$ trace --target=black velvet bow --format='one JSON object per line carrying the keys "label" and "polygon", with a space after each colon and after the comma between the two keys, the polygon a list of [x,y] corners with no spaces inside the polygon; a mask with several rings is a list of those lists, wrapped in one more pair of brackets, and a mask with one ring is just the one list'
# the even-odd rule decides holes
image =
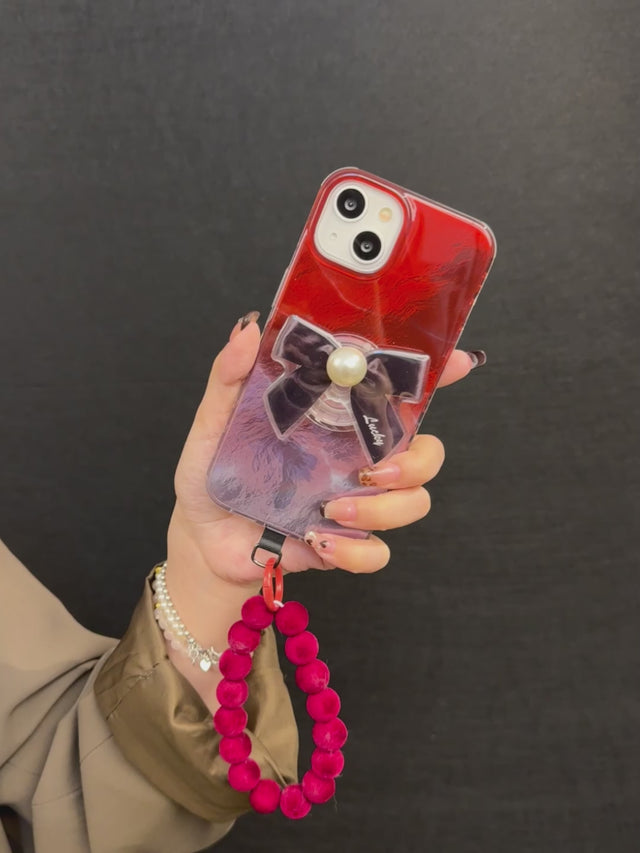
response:
{"label": "black velvet bow", "polygon": [[[428,355],[398,350],[375,349],[364,353],[368,370],[362,381],[351,388],[349,398],[355,427],[373,464],[379,462],[392,452],[404,435],[402,423],[389,398],[398,398],[416,403],[422,393],[425,373],[429,360]],[[270,411],[272,421],[281,438],[285,437],[305,415],[331,384],[327,371],[327,361],[331,353],[341,345],[330,333],[295,316],[291,316],[283,326],[274,345],[272,357],[298,365],[293,372],[284,374],[266,390],[265,403]]]}

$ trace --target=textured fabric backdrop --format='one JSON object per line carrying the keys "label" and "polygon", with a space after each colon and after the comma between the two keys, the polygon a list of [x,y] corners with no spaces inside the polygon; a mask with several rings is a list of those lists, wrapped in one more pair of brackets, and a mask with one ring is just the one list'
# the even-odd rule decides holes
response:
{"label": "textured fabric backdrop", "polygon": [[436,851],[440,853],[635,853],[640,847],[640,669],[638,315],[639,8],[636,0],[537,2],[421,0],[338,2],[168,0],[98,3],[81,0],[5,0],[0,7],[0,333],[2,500],[0,535],[87,627],[116,636],[124,631],[150,565],[162,558],[174,467],[214,354],[241,313],[268,307],[321,179],[339,165],[357,165],[488,221],[498,237],[498,260],[463,338],[468,349],[486,348],[490,362],[463,383],[438,393],[424,426],[444,439],[449,458],[433,487],[433,514],[409,530],[386,536],[394,551],[391,566],[375,577],[309,575],[290,580],[288,590],[308,603],[352,732],[336,800],[297,825],[276,817],[243,819],[219,851]]}

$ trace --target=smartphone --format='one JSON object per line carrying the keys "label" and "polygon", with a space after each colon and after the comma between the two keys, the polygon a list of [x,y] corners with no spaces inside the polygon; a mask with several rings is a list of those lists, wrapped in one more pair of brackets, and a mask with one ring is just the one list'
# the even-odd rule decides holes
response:
{"label": "smartphone", "polygon": [[337,531],[345,535],[368,535],[368,531],[348,530],[321,515],[321,503],[338,497],[380,492],[361,483],[358,472],[406,449],[422,421],[448,357],[454,349],[495,256],[496,241],[488,225],[359,169],[346,167],[331,174],[322,183],[292,259],[274,299],[264,330],[256,362],[245,383],[206,477],[210,498],[228,511],[248,517],[280,535],[302,538],[308,529]]}

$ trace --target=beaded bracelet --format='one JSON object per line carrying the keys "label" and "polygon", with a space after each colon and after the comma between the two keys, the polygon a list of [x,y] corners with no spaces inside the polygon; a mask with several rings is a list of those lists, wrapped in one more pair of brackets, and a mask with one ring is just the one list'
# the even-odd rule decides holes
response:
{"label": "beaded bracelet", "polygon": [[205,649],[199,644],[183,624],[170,598],[166,584],[166,560],[155,567],[154,577],[152,584],[154,591],[153,599],[155,603],[154,608],[154,615],[167,640],[174,649],[181,650],[186,653],[193,664],[198,665],[206,673],[211,667],[219,664],[221,654],[212,647]]}
{"label": "beaded bracelet", "polygon": [[[236,790],[249,793],[250,806],[257,812],[267,814],[279,808],[286,817],[296,819],[306,817],[313,804],[327,802],[335,794],[335,777],[341,774],[344,764],[342,749],[348,733],[344,723],[338,716],[341,704],[338,694],[328,686],[330,675],[327,665],[317,658],[319,647],[317,638],[308,630],[309,616],[307,609],[297,601],[282,602],[282,573],[272,557],[266,564],[263,594],[249,598],[242,607],[241,619],[232,625],[228,634],[229,647],[220,657],[219,670],[224,677],[218,684],[216,694],[220,707],[213,716],[213,726],[221,736],[219,751],[222,758],[229,764],[228,782]],[[277,629],[286,637],[285,656],[296,666],[295,681],[300,690],[307,694],[306,709],[313,722],[312,737],[316,748],[311,757],[311,769],[306,772],[300,784],[290,784],[283,788],[272,779],[262,779],[259,765],[251,757],[252,743],[245,730],[248,718],[244,706],[250,693],[246,679],[252,667],[252,653],[259,644],[262,632],[274,622]],[[276,598],[270,589],[275,570]]]}

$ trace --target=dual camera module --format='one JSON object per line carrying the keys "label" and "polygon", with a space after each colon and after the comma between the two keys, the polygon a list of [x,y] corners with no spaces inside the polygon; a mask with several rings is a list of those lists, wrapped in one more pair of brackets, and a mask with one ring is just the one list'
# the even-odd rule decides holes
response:
{"label": "dual camera module", "polygon": [[[354,187],[348,187],[340,192],[336,200],[336,208],[339,215],[349,221],[355,220],[362,216],[366,207],[366,200],[362,192]],[[362,231],[355,236],[352,247],[354,253],[361,261],[374,261],[379,255],[383,247],[380,238],[374,231]]]}
{"label": "dual camera module", "polygon": [[363,180],[345,175],[326,195],[314,229],[314,244],[318,252],[333,264],[337,264],[362,276],[372,276],[384,268],[400,236],[405,217],[401,199],[388,189]]}

